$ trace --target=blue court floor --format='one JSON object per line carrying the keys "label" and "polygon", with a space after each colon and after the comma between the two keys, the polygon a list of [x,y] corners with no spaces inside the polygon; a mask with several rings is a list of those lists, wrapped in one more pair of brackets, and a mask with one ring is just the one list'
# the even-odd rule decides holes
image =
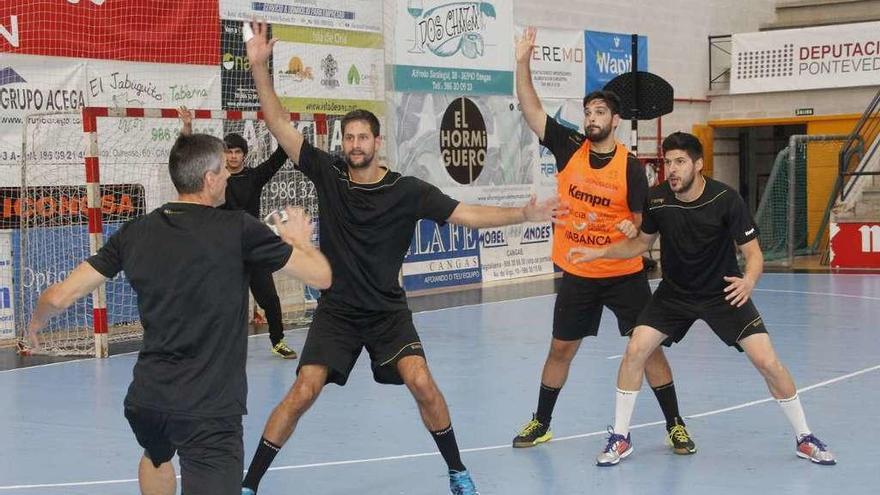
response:
{"label": "blue court floor", "polygon": [[[792,429],[745,356],[722,344],[703,323],[698,323],[683,342],[668,351],[683,414],[699,448],[695,456],[676,456],[665,445],[661,413],[648,386],[643,387],[633,419],[635,453],[615,468],[596,468],[593,458],[604,445],[606,426],[612,421],[616,371],[626,342],[619,337],[613,315],[605,314],[599,338],[584,340],[554,414],[554,441],[532,449],[511,449],[510,440],[535,408],[540,373],[548,347],[554,295],[421,312],[414,316],[433,372],[448,401],[463,457],[483,495],[581,494],[586,493],[625,494],[880,494],[880,462],[878,458],[880,391],[880,275],[765,274],[754,297],[780,356],[795,377],[811,428],[838,455],[838,466],[818,466],[796,457]],[[83,360],[0,372],[0,494],[135,494],[139,451],[120,408],[136,355],[126,354],[103,360]],[[445,468],[406,388],[373,384],[364,352],[346,387],[329,386],[279,454],[261,486],[260,494],[358,495],[436,495],[448,493]],[[269,354],[267,335],[250,338],[249,373],[249,415],[245,420],[246,464],[253,452],[266,417],[293,380],[296,361],[282,361]],[[299,350],[305,332],[288,332],[288,341]]]}

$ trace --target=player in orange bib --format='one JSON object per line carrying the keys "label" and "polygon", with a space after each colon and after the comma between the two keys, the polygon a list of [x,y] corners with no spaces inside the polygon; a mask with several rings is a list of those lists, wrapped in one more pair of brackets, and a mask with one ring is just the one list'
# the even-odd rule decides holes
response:
{"label": "player in orange bib", "polygon": [[[604,305],[615,313],[621,336],[630,337],[638,315],[650,299],[651,295],[641,256],[616,260],[601,259],[587,263],[571,264],[567,256],[571,248],[606,246],[636,236],[642,219],[642,209],[648,188],[646,175],[639,161],[613,135],[620,121],[618,97],[613,92],[599,91],[588,94],[583,100],[585,136],[560,124],[545,113],[532,83],[530,65],[536,34],[535,28],[527,28],[516,44],[516,91],[526,122],[556,158],[559,197],[568,204],[569,214],[558,219],[554,231],[553,260],[564,272],[555,302],[552,339],[549,353],[543,368],[537,410],[513,440],[513,447],[531,447],[552,439],[550,420],[559,393],[567,378],[571,363],[584,337],[597,335]],[[662,350],[658,348],[650,357],[646,366],[647,379],[655,393],[667,423],[667,438],[676,454],[691,454],[697,451],[679,412],[671,370]]]}

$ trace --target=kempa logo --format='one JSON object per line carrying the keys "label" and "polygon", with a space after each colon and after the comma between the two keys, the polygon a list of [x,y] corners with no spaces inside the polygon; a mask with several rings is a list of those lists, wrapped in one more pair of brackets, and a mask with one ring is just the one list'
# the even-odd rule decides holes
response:
{"label": "kempa logo", "polygon": [[338,70],[338,63],[332,55],[333,54],[328,54],[325,58],[321,60],[321,68],[324,74],[324,79],[321,80],[321,85],[330,88],[334,88],[338,87],[340,83],[336,77]]}
{"label": "kempa logo", "polygon": [[610,206],[612,200],[601,196],[595,195],[579,190],[576,185],[572,184],[569,188],[568,193],[570,197],[589,204],[593,206],[599,205],[604,206]]}
{"label": "kempa logo", "polygon": [[424,11],[420,8],[408,8],[409,14],[413,16],[416,22],[414,48],[411,53],[425,53],[421,50],[426,47],[431,53],[440,57],[450,57],[459,53],[468,58],[475,59],[484,55],[485,44],[481,33],[486,29],[485,17],[496,18],[496,12],[492,3],[486,1],[472,2],[462,2],[458,1],[436,6]]}

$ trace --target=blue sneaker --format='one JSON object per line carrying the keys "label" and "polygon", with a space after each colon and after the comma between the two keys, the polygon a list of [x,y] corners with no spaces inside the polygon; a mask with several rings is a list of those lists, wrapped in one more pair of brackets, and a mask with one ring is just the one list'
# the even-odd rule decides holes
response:
{"label": "blue sneaker", "polygon": [[256,495],[256,492],[250,488],[242,487],[241,491],[241,495]]}
{"label": "blue sneaker", "polygon": [[450,487],[452,495],[479,495],[468,471],[449,471]]}

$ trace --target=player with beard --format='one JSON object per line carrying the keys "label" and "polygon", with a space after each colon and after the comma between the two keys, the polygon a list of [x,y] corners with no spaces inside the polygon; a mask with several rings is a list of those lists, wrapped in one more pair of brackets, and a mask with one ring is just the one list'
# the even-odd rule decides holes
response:
{"label": "player with beard", "polygon": [[[793,428],[796,436],[796,454],[818,464],[835,465],[834,456],[822,442],[811,433],[791,375],[778,359],[759,313],[749,297],[763,270],[763,257],[757,238],[758,230],[743,199],[729,186],[699,174],[703,166],[701,143],[691,134],[678,132],[670,135],[662,143],[667,181],[651,189],[644,209],[645,215],[638,237],[617,244],[595,248],[574,247],[569,254],[571,264],[578,264],[600,259],[626,259],[645,252],[659,235],[661,239],[662,282],[639,317],[619,369],[615,413],[615,423],[604,450],[597,458],[598,466],[614,465],[632,452],[629,425],[647,360],[662,343],[681,340],[697,319],[703,319],[722,341],[744,352],[763,377]],[[738,246],[745,260],[744,272],[739,269],[734,246]]]}
{"label": "player with beard", "polygon": [[[585,136],[556,122],[545,113],[532,83],[530,65],[537,30],[530,27],[516,43],[516,90],[526,122],[556,158],[559,195],[569,208],[569,215],[556,225],[554,233],[553,261],[564,271],[555,304],[551,345],[543,369],[536,411],[513,440],[513,447],[531,447],[551,439],[550,420],[557,398],[568,376],[571,363],[584,337],[597,335],[604,305],[616,315],[620,335],[630,337],[636,318],[651,296],[650,290],[642,259],[638,254],[623,260],[603,260],[574,264],[566,258],[571,248],[614,244],[636,235],[642,220],[642,209],[648,188],[646,175],[640,161],[613,137],[620,120],[618,96],[611,92],[598,90],[583,98]],[[646,362],[647,375],[666,420],[667,439],[676,454],[693,454],[696,450],[680,415],[670,367],[661,349],[657,348]]]}
{"label": "player with beard", "polygon": [[351,111],[341,119],[344,161],[312,146],[290,124],[274,91],[267,65],[275,40],[267,40],[265,23],[256,22],[252,24],[255,36],[247,42],[248,57],[267,125],[296,166],[315,184],[321,215],[319,223],[321,246],[335,272],[331,288],[322,292],[301,354],[297,378],[285,398],[273,410],[243,483],[242,494],[253,494],[278,450],[288,440],[302,415],[311,407],[327,383],[344,385],[363,347],[369,352],[374,380],[384,384],[405,384],[415,399],[423,421],[447,465],[451,492],[456,495],[472,495],[477,493],[470,475],[461,460],[446,402],[431,375],[398,277],[418,220],[430,219],[441,224],[449,222],[474,228],[550,220],[552,215],[566,213],[556,210],[557,198],[539,203],[534,198],[520,209],[462,204],[418,178],[404,176],[379,164],[376,156],[382,143],[378,118],[364,109]]}

